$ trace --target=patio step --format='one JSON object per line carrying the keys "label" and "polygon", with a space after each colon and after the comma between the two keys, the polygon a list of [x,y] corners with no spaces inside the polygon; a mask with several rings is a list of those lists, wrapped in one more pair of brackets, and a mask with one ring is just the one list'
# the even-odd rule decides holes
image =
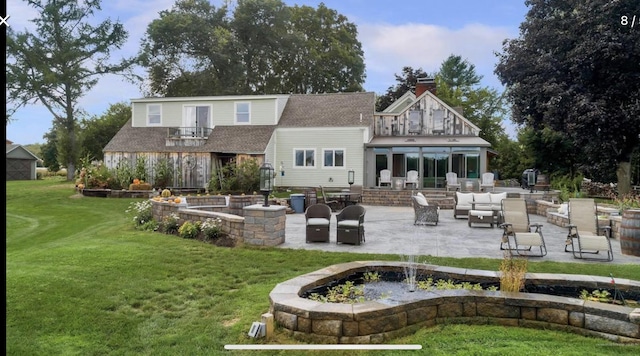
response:
{"label": "patio step", "polygon": [[[362,198],[362,203],[366,205],[391,206],[411,206],[411,194],[418,191],[406,190],[376,189],[368,189],[364,188]],[[455,202],[453,194],[442,191],[423,190],[419,190],[426,198],[428,202],[434,202],[438,203],[441,209],[453,209]]]}

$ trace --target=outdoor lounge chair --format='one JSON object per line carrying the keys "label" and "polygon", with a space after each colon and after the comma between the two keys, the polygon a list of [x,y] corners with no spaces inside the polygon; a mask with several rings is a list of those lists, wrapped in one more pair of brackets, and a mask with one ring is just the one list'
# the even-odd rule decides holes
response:
{"label": "outdoor lounge chair", "polygon": [[[541,257],[546,255],[547,251],[541,229],[542,229],[542,224],[531,224],[529,218],[525,200],[521,198],[506,198],[502,200],[502,211],[504,222],[499,226],[503,228],[503,233],[500,250],[508,250],[512,256],[514,252],[521,256]],[[537,247],[540,253],[535,253],[531,251],[533,247]]]}
{"label": "outdoor lounge chair", "polygon": [[446,178],[446,190],[449,191],[450,189],[454,189],[454,191],[460,190],[461,186],[462,185],[458,182],[457,173],[453,172],[449,172],[445,174]]}
{"label": "outdoor lounge chair", "polygon": [[[570,244],[574,258],[611,261],[613,260],[613,253],[611,244],[608,236],[610,236],[610,227],[605,227],[605,236],[599,235],[599,231],[597,215],[597,206],[594,199],[578,198],[570,198],[568,204],[569,230],[565,247],[566,253]],[[606,251],[606,256],[600,257],[587,257],[583,254],[595,255],[601,251]]]}
{"label": "outdoor lounge chair", "polygon": [[315,204],[310,206],[305,210],[306,230],[306,242],[329,242],[330,231],[331,209],[327,204]]}
{"label": "outdoor lounge chair", "polygon": [[343,204],[339,201],[334,199],[329,199],[327,195],[323,186],[320,186],[320,188],[322,196],[322,202],[330,207],[332,211],[336,211],[340,209],[342,205]]}
{"label": "outdoor lounge chair", "polygon": [[384,169],[380,171],[380,176],[378,182],[378,187],[381,187],[383,183],[384,184],[388,184],[390,188],[392,186],[391,175],[391,171],[387,169]]}
{"label": "outdoor lounge chair", "polygon": [[341,212],[336,215],[337,225],[337,243],[345,243],[359,245],[365,241],[364,232],[364,219],[366,211],[365,208],[360,205],[351,205],[344,208]]}
{"label": "outdoor lounge chair", "polygon": [[418,171],[414,170],[411,170],[407,172],[407,176],[405,180],[404,181],[404,187],[406,190],[407,185],[411,184],[414,188],[418,188],[418,180],[419,176]]}
{"label": "outdoor lounge chair", "polygon": [[492,192],[493,191],[495,186],[494,173],[488,172],[482,174],[482,179],[480,185],[480,189],[483,191],[490,188]]}
{"label": "outdoor lounge chair", "polygon": [[429,224],[437,225],[439,220],[439,207],[437,203],[433,202],[429,204],[426,198],[422,194],[418,192],[417,194],[412,196],[412,203],[414,211],[414,225]]}

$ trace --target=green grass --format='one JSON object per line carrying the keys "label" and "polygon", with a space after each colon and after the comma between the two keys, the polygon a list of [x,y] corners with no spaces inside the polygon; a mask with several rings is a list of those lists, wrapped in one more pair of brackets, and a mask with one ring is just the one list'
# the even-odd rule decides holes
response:
{"label": "green grass", "polygon": [[[136,231],[124,212],[133,199],[88,198],[76,195],[72,183],[54,178],[36,181],[12,181],[6,183],[6,355],[275,355],[296,355],[301,351],[225,351],[225,344],[301,343],[278,329],[273,340],[252,339],[247,336],[250,325],[269,309],[269,293],[277,283],[333,264],[359,260],[400,260],[398,255],[353,254],[251,247],[227,248],[157,233]],[[415,334],[397,339],[394,343],[423,345],[423,351],[402,351],[402,355],[454,355],[494,354],[499,355],[531,355],[638,354],[640,347],[619,345],[601,339],[554,331],[492,326],[441,325],[418,330]],[[530,262],[527,269],[532,272],[556,272],[607,276],[611,273],[620,278],[640,279],[640,265],[631,265]],[[475,258],[463,259],[428,257],[428,263],[459,267],[498,270],[501,260]],[[357,355],[396,355],[398,351],[349,351],[312,351],[308,354]]]}

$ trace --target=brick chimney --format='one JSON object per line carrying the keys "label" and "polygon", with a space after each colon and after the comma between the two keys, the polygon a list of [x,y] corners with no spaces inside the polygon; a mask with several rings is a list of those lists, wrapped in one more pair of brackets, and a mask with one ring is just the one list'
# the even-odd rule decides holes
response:
{"label": "brick chimney", "polygon": [[415,94],[417,98],[418,97],[424,93],[425,91],[429,91],[433,94],[436,95],[436,86],[435,79],[431,78],[418,78],[416,82],[415,90]]}

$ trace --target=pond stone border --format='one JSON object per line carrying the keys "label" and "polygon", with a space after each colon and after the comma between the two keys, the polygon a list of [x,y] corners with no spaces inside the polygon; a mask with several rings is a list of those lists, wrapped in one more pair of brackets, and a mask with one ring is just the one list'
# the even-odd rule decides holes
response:
{"label": "pond stone border", "polygon": [[[382,343],[400,336],[415,332],[420,328],[449,323],[488,324],[558,330],[607,339],[615,342],[640,344],[640,308],[636,308],[543,294],[490,291],[453,290],[433,291],[430,297],[418,299],[399,305],[389,305],[374,301],[350,304],[324,303],[301,297],[305,291],[354,274],[369,271],[384,271],[403,272],[403,262],[360,261],[330,266],[280,283],[270,292],[271,311],[278,326],[289,331],[293,337],[309,342],[340,344],[368,343]],[[528,283],[575,286],[598,289],[610,289],[611,278],[579,275],[527,273],[526,278]],[[499,272],[420,264],[421,272],[474,283],[499,281]],[[640,282],[626,279],[616,279],[616,285],[623,290],[640,288]]]}

